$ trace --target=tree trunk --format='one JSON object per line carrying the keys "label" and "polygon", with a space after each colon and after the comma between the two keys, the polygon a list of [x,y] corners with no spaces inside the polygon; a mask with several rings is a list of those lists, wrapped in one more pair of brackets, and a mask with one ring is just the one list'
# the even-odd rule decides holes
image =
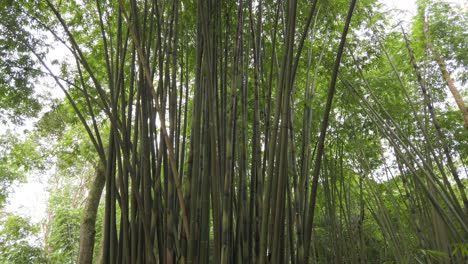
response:
{"label": "tree trunk", "polygon": [[428,45],[428,46],[436,60],[443,77],[447,84],[449,88],[449,89],[453,96],[459,108],[463,115],[464,122],[464,126],[467,130],[468,128],[468,109],[465,105],[462,97],[455,85],[448,70],[446,66],[445,59],[433,50],[432,45]]}
{"label": "tree trunk", "polygon": [[88,196],[86,202],[83,215],[82,221],[80,227],[80,236],[79,247],[78,264],[87,264],[92,263],[93,257],[93,252],[95,239],[96,229],[96,218],[100,200],[105,183],[105,179],[104,168],[101,166],[97,166],[95,169],[95,177],[90,188]]}
{"label": "tree trunk", "polygon": [[439,54],[434,48],[432,44],[431,38],[428,27],[428,23],[426,20],[425,12],[422,15],[423,23],[424,21],[423,28],[424,36],[426,40],[426,45],[427,49],[431,52],[438,65],[444,80],[448,84],[449,89],[453,96],[463,116],[464,122],[464,127],[468,130],[468,109],[465,105],[463,99],[455,85],[450,73],[447,68],[445,60],[442,55]]}

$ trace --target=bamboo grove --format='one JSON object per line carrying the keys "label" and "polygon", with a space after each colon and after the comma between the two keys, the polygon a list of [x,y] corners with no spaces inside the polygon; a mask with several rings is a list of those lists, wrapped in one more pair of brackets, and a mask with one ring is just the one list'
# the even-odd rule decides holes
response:
{"label": "bamboo grove", "polygon": [[[171,0],[65,1],[39,0],[20,7],[35,24],[67,48],[73,62],[68,78],[54,72],[40,52],[29,46],[47,75],[52,77],[63,91],[87,132],[99,158],[94,186],[89,195],[103,197],[105,212],[100,252],[93,252],[96,214],[99,203],[89,203],[90,212],[82,223],[79,263],[91,263],[94,254],[100,263],[373,263],[392,260],[398,263],[462,263],[467,257],[462,252],[468,237],[466,182],[460,174],[463,159],[451,149],[448,136],[441,126],[433,104],[434,95],[421,64],[407,33],[401,30],[395,33],[404,43],[405,68],[395,62],[382,30],[371,22],[375,4],[371,1],[279,1]],[[362,55],[366,47],[372,50],[385,68],[404,110],[389,109],[384,87],[376,82]],[[388,176],[395,189],[386,196],[394,207],[386,206],[381,189],[373,177],[377,170]],[[381,144],[393,155],[395,167],[386,164],[384,153],[372,156],[369,151]],[[379,254],[370,250],[375,242],[368,234],[373,227],[386,245]],[[364,28],[372,33],[373,45],[360,47],[358,31]],[[424,19],[424,4],[421,0],[419,14]],[[437,260],[436,252],[446,252]]]}

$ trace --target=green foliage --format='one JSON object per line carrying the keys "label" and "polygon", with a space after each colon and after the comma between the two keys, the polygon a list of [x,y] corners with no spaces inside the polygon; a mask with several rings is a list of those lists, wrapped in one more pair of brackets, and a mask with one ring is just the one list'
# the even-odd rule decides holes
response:
{"label": "green foliage", "polygon": [[27,6],[23,6],[15,1],[8,1],[2,0],[0,6],[0,39],[0,80],[0,121],[5,124],[8,120],[15,124],[21,123],[24,117],[30,117],[34,116],[39,112],[41,105],[38,96],[34,90],[34,86],[37,79],[40,75],[40,71],[36,70],[36,63],[31,52],[32,49],[38,54],[42,53],[41,51],[45,46],[43,42],[39,40],[41,36],[37,30],[37,27],[25,13]]}
{"label": "green foliage", "polygon": [[[92,179],[94,171],[91,165],[99,160],[83,126],[79,122],[69,102],[65,101],[60,102],[56,101],[50,110],[43,115],[36,126],[37,136],[41,138],[44,143],[41,147],[42,152],[49,157],[50,162],[56,166],[54,174],[49,181],[49,191],[48,212],[50,216],[47,221],[46,246],[49,250],[49,258],[51,263],[75,263],[78,256],[79,232],[83,207],[85,201],[87,188]],[[101,219],[98,219],[96,226],[96,237],[95,252],[99,252],[101,228]],[[108,124],[99,124],[105,138],[108,128]],[[84,101],[79,101],[81,107],[85,108]],[[102,207],[101,209],[97,218],[102,218]]]}
{"label": "green foliage", "polygon": [[76,205],[80,201],[72,200],[77,198],[70,184],[69,184],[60,189],[55,190],[49,200],[49,214],[51,214],[51,218],[48,224],[48,232],[46,242],[48,248],[50,248],[50,263],[75,263],[78,256],[79,226],[80,226],[81,209]]}
{"label": "green foliage", "polygon": [[[468,48],[468,35],[465,29],[468,27],[468,10],[461,5],[448,1],[442,1],[422,0],[418,2],[418,13],[413,22],[413,36],[415,40],[414,46],[416,53],[420,57],[425,57],[426,49],[429,42],[433,45],[434,50],[445,59],[449,71],[454,73],[453,74],[464,86],[468,80],[468,56],[466,51]],[[434,66],[427,69],[429,70],[438,68]],[[440,76],[440,72],[436,71],[436,76]],[[444,87],[444,82],[441,86]]]}
{"label": "green foliage", "polygon": [[2,207],[13,183],[17,181],[21,182],[25,180],[28,173],[36,169],[40,169],[42,164],[42,159],[41,155],[36,148],[35,139],[29,138],[22,140],[15,136],[12,131],[7,131],[6,133],[0,136],[0,208]]}
{"label": "green foliage", "polygon": [[448,261],[449,259],[449,257],[447,253],[446,252],[442,252],[437,250],[421,249],[420,251],[422,256],[426,257],[432,260],[441,262]]}
{"label": "green foliage", "polygon": [[[106,224],[116,224],[120,244],[130,232],[135,247],[149,234],[140,232],[143,227],[152,231],[150,248],[166,247],[178,259],[189,242],[198,249],[198,237],[183,242],[181,204],[186,203],[196,235],[203,233],[207,259],[216,262],[214,251],[220,248],[219,224],[228,230],[231,255],[246,257],[259,252],[243,253],[247,247],[241,240],[249,236],[249,241],[257,251],[259,227],[265,219],[258,210],[268,208],[277,221],[265,229],[281,238],[278,247],[289,249],[279,254],[287,256],[296,254],[308,209],[315,150],[309,156],[301,155],[303,150],[312,151],[318,137],[339,40],[349,1],[320,1],[313,27],[309,30],[292,88],[290,99],[291,128],[282,115],[277,124],[270,123],[277,112],[287,112],[274,100],[280,96],[280,76],[289,66],[281,63],[285,53],[286,19],[290,6],[280,7],[276,44],[272,35],[277,2],[266,0],[260,29],[261,45],[259,99],[254,98],[254,69],[251,27],[246,2],[242,38],[238,44],[235,36],[238,22],[236,1],[223,1],[218,15],[220,24],[200,28],[196,2],[181,1],[179,22],[172,21],[172,4],[159,5],[160,10],[150,9],[140,1],[134,1],[137,17],[126,22],[116,1],[52,1],[84,55],[77,60],[83,75],[78,74],[78,66],[62,61],[58,75],[77,108],[68,102],[56,101],[36,125],[41,155],[35,153],[35,142],[29,140],[17,145],[10,137],[2,141],[0,177],[4,177],[6,186],[32,168],[45,155],[56,170],[51,183],[46,245],[51,263],[72,263],[77,259],[80,221],[92,164],[98,164],[100,160],[85,128],[76,114],[77,109],[92,132],[105,142],[112,127],[116,152],[105,154],[116,180],[110,182],[118,193],[108,192],[109,201],[117,202]],[[324,163],[321,167],[313,233],[313,257],[320,263],[399,263],[448,260],[450,250],[457,256],[465,254],[466,248],[455,235],[461,231],[461,224],[452,224],[447,240],[450,248],[440,249],[430,240],[436,231],[446,231],[448,224],[435,224],[435,205],[439,206],[443,220],[456,218],[450,208],[460,203],[460,192],[451,190],[451,180],[442,183],[447,165],[427,112],[416,74],[411,64],[401,32],[383,20],[388,20],[374,0],[365,0],[358,3],[343,58],[325,146]],[[32,16],[62,34],[61,28],[23,2],[3,6],[0,27],[0,55],[8,59],[0,63],[0,109],[17,116],[35,112],[32,83],[40,75],[29,52],[44,46],[32,37],[28,29],[37,27]],[[424,73],[423,80],[430,90],[436,113],[457,166],[468,160],[467,132],[458,126],[458,112],[444,106],[447,97],[436,65],[426,55],[426,40],[422,36],[424,22],[417,19],[413,24],[412,44]],[[466,80],[466,14],[445,3],[433,3],[424,7],[428,15],[430,32],[437,50],[447,57],[451,68],[461,72],[459,79]],[[149,125],[155,116],[154,101],[145,91],[151,87],[144,78],[143,63],[134,50],[137,44],[143,45],[153,75],[155,90],[168,113],[166,117],[171,140],[178,151],[177,164],[185,152],[184,163],[175,165],[181,172],[182,200],[175,196],[176,187],[171,179],[167,146],[161,143],[161,127],[158,123],[154,131]],[[299,1],[293,51],[295,55],[310,6],[308,1]],[[285,202],[269,197],[270,201],[281,203],[282,208],[270,208],[265,195],[268,179],[287,179],[272,192],[285,195]],[[188,105],[187,116],[176,103],[182,89],[178,72],[188,70],[189,102],[181,101],[181,106]],[[235,43],[239,45],[243,61],[239,62],[238,87],[233,82]],[[98,214],[95,257],[101,248],[102,205]],[[215,79],[210,80],[205,68],[197,72],[199,65],[205,65],[214,56]],[[305,99],[307,75],[316,73],[313,95]],[[230,207],[225,220],[214,209],[217,195],[229,197],[219,205],[219,210]],[[254,126],[259,134],[257,168],[254,168]],[[180,149],[182,138],[181,120],[188,120],[185,149]],[[116,122],[111,128],[103,101],[112,104],[111,116]],[[267,138],[276,148],[272,160],[267,159]],[[178,23],[178,50],[174,47],[172,23]],[[210,34],[209,42],[198,42],[199,33],[218,29]],[[267,123],[270,130],[278,128],[283,131],[276,139],[266,132]],[[102,33],[96,3],[101,5],[104,28]],[[120,219],[137,230],[122,230]],[[129,27],[135,20],[139,33],[129,32]],[[312,117],[310,126],[304,115],[310,108]],[[155,34],[160,25],[162,29],[161,44]],[[177,72],[174,85],[169,79],[172,71]],[[306,157],[312,162],[301,172]],[[270,63],[273,67],[271,87],[269,81]],[[97,92],[96,82],[103,88],[103,95]],[[136,43],[135,34],[140,36],[144,44]],[[203,91],[198,103],[195,98],[197,91]],[[160,258],[168,257],[161,252],[152,252]],[[236,99],[237,113],[230,113]],[[172,62],[172,56],[178,53],[178,63]],[[170,226],[170,214],[175,217],[174,226]],[[125,0],[123,4],[128,12],[131,6]],[[215,44],[216,50],[201,50]],[[305,55],[310,50],[310,67]],[[304,134],[311,137],[306,147]],[[446,203],[441,194],[450,196]],[[270,117],[265,110],[271,106]],[[172,113],[181,115],[173,120]],[[258,114],[253,107],[258,102]],[[206,101],[214,95],[213,102]]]}
{"label": "green foliage", "polygon": [[432,41],[440,54],[449,62],[449,66],[451,70],[458,69],[459,77],[463,84],[468,80],[468,53],[466,52],[468,49],[468,33],[465,31],[468,26],[468,11],[465,7],[443,1],[437,1],[428,4],[427,12],[428,28],[431,37],[430,41]]}
{"label": "green foliage", "polygon": [[448,109],[440,112],[440,116],[444,116],[446,118],[440,118],[441,128],[448,132],[448,143],[455,155],[460,157],[464,164],[468,164],[468,131],[460,125],[460,111],[457,109],[451,109],[449,106]]}
{"label": "green foliage", "polygon": [[38,234],[39,236],[39,226],[31,224],[28,219],[12,214],[5,215],[2,215],[0,222],[0,264],[13,264],[36,263],[47,263],[46,255],[44,250],[39,241]]}
{"label": "green foliage", "polygon": [[456,243],[452,245],[453,248],[452,255],[456,255],[459,254],[463,257],[468,257],[468,244],[466,243]]}

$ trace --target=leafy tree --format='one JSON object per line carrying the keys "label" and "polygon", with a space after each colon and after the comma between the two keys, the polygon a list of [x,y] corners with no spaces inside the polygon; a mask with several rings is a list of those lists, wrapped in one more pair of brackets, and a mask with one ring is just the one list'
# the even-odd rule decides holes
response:
{"label": "leafy tree", "polygon": [[35,117],[41,108],[40,98],[34,88],[37,78],[42,74],[37,69],[37,65],[30,50],[33,49],[39,54],[46,48],[43,41],[39,41],[41,36],[36,36],[38,27],[25,13],[27,8],[31,8],[31,5],[22,6],[12,3],[14,1],[2,0],[0,4],[0,15],[3,19],[0,23],[0,55],[2,59],[0,62],[0,120],[4,125],[10,122],[17,124],[21,123],[25,117]]}
{"label": "leafy tree", "polygon": [[46,253],[41,245],[39,237],[39,226],[31,224],[28,219],[12,214],[2,214],[0,222],[0,262],[5,264],[10,263],[20,264],[21,263],[47,263]]}
{"label": "leafy tree", "polygon": [[12,187],[15,183],[27,181],[27,176],[35,170],[40,170],[42,167],[42,158],[35,146],[35,139],[31,138],[21,139],[11,131],[6,131],[5,134],[0,135],[0,208],[3,207],[5,201]]}

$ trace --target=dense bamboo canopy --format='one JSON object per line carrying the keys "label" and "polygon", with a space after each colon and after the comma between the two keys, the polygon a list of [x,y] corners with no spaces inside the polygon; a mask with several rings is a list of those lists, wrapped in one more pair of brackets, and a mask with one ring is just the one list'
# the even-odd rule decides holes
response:
{"label": "dense bamboo canopy", "polygon": [[[83,196],[79,241],[74,241],[78,263],[460,263],[468,261],[468,201],[466,196],[468,151],[468,116],[463,89],[467,76],[466,10],[443,2],[417,1],[418,11],[411,24],[398,25],[382,12],[382,5],[371,0],[305,1],[156,0],[80,1],[41,0],[29,1],[2,1],[0,52],[11,58],[23,53],[32,62],[22,66],[19,60],[9,59],[7,67],[21,67],[26,72],[52,80],[54,89],[61,89],[66,97],[43,116],[37,127],[49,136],[56,130],[56,140],[63,138],[63,127],[81,127],[81,146],[87,145],[87,155],[79,152],[93,167],[90,184]],[[50,62],[47,41],[65,48],[65,60]],[[50,120],[63,120],[59,111],[72,112],[60,129]],[[0,82],[1,91],[12,83]],[[67,166],[77,166],[72,157]]]}

